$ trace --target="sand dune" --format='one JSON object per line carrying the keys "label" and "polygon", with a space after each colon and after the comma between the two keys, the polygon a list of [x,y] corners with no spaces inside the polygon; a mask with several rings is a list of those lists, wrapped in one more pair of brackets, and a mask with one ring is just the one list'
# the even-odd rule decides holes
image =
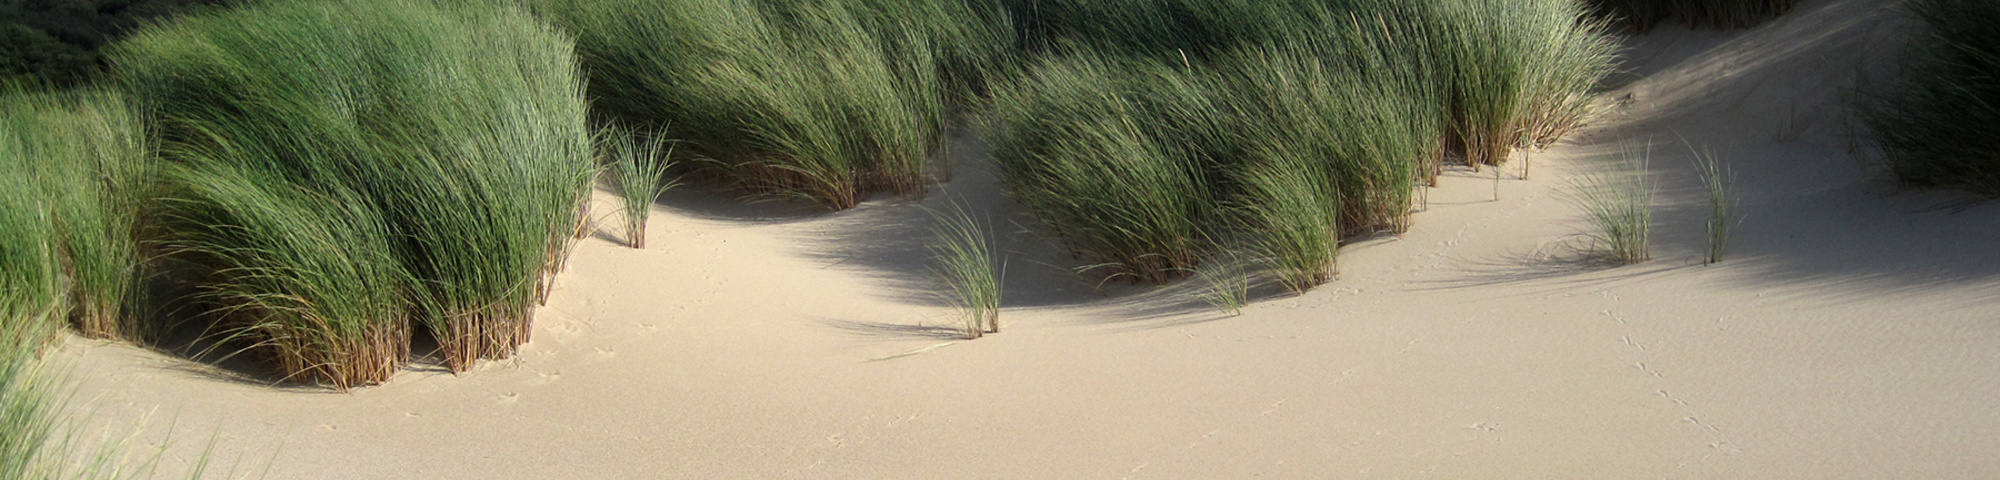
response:
{"label": "sand dune", "polygon": [[[1102,287],[1068,271],[1082,263],[1040,235],[987,172],[984,146],[967,134],[952,143],[958,178],[922,205],[960,200],[1000,222],[1009,263],[1003,333],[963,342],[941,329],[955,320],[925,272],[922,239],[928,216],[918,205],[884,198],[834,215],[807,214],[782,204],[743,204],[697,188],[678,190],[659,203],[646,251],[625,249],[613,226],[579,248],[521,357],[464,375],[419,372],[349,394],[297,391],[211,375],[175,357],[118,345],[71,344],[85,398],[104,416],[152,426],[142,440],[158,441],[178,425],[168,467],[186,462],[212,428],[217,451],[269,469],[271,478],[1154,478],[1986,478],[2000,472],[2000,255],[2000,208],[1950,193],[1900,191],[1869,164],[1840,103],[1855,74],[1880,71],[1902,22],[1879,0],[1818,0],[1760,28],[1730,33],[1667,28],[1628,40],[1629,78],[1605,97],[1613,109],[1600,125],[1532,158],[1533,176],[1501,181],[1496,203],[1490,176],[1450,171],[1406,236],[1365,239],[1343,250],[1338,281],[1301,297],[1267,297],[1235,317],[1219,317],[1175,288]],[[1605,164],[1615,152],[1651,143],[1651,171],[1661,183],[1655,261],[1611,269],[1579,261],[1573,247],[1583,219],[1561,193],[1570,176]],[[1703,195],[1683,140],[1716,149],[1739,175],[1745,218],[1728,262],[1702,267]],[[611,213],[616,199],[600,193],[599,212]]]}

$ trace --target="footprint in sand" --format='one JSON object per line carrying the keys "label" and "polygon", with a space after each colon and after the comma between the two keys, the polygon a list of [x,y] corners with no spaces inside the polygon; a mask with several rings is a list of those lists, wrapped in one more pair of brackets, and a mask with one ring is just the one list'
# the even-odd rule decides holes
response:
{"label": "footprint in sand", "polygon": [[598,347],[594,349],[600,359],[608,359],[617,355],[614,349],[602,347]]}
{"label": "footprint in sand", "polygon": [[514,392],[506,392],[499,395],[498,396],[497,402],[501,404],[512,404],[518,402],[519,398],[519,394]]}

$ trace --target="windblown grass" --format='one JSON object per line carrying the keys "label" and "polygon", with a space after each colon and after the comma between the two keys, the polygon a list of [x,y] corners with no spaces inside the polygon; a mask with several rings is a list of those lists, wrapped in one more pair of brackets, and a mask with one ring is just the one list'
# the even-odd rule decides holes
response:
{"label": "windblown grass", "polygon": [[1046,58],[1028,67],[1018,83],[997,90],[989,137],[1012,193],[1076,250],[1102,260],[1112,275],[1166,282],[1216,248],[1209,239],[1245,237],[1280,281],[1299,292],[1330,279],[1341,236],[1405,230],[1417,182],[1433,182],[1449,149],[1471,164],[1499,164],[1513,148],[1547,146],[1593,116],[1591,90],[1611,71],[1615,48],[1604,26],[1571,0],[1424,2],[1357,0],[1330,2],[1187,0],[1136,2],[1010,1],[1026,47]]}
{"label": "windblown grass", "polygon": [[1712,149],[1696,150],[1690,145],[1700,177],[1707,194],[1709,213],[1706,224],[1707,232],[1707,247],[1704,263],[1712,264],[1721,262],[1727,254],[1728,246],[1735,228],[1743,221],[1737,212],[1738,198],[1735,191],[1735,175],[1728,165],[1722,162]]}
{"label": "windblown grass", "polygon": [[1614,69],[1615,43],[1604,33],[1605,23],[1589,18],[1572,0],[1471,0],[1459,2],[1421,2],[1411,41],[1428,41],[1450,97],[1453,141],[1461,147],[1466,161],[1474,165],[1503,163],[1513,147],[1548,145],[1592,117],[1589,100],[1593,87]]}
{"label": "windblown grass", "polygon": [[1004,263],[999,259],[987,228],[960,205],[953,203],[949,210],[932,212],[937,223],[933,230],[933,239],[929,247],[936,263],[933,270],[950,289],[951,298],[960,311],[963,319],[962,330],[966,338],[979,338],[986,333],[998,333]]}
{"label": "windblown grass", "polygon": [[10,354],[22,351],[19,346],[41,347],[55,337],[72,304],[67,301],[70,284],[65,276],[59,251],[60,241],[49,198],[34,182],[39,176],[32,165],[37,159],[31,156],[30,140],[10,130],[0,130],[0,240],[0,290],[0,347]]}
{"label": "windblown grass", "polygon": [[667,190],[677,185],[674,180],[667,178],[669,169],[673,166],[673,146],[663,133],[645,134],[614,128],[607,132],[603,147],[613,165],[612,169],[616,174],[616,182],[624,202],[625,224],[629,247],[644,250],[646,242],[646,228],[653,202]]}
{"label": "windblown grass", "polygon": [[1046,61],[1018,81],[998,88],[988,133],[1002,177],[1017,200],[1072,247],[1106,261],[1107,276],[1163,282],[1192,266],[1205,248],[1205,226],[1218,211],[1205,149],[1221,145],[1226,112],[1214,104],[1205,86],[1172,67],[1142,63],[1119,63],[1095,55],[1081,54]]}
{"label": "windblown grass", "polygon": [[1600,16],[1612,19],[1631,31],[1642,32],[1650,29],[1665,21],[1678,20],[1698,28],[1733,29],[1750,27],[1788,12],[1798,4],[1800,0],[1590,0],[1592,6]]}
{"label": "windblown grass", "polygon": [[1634,264],[1649,260],[1654,186],[1647,178],[1648,151],[1625,152],[1612,171],[1582,174],[1573,180],[1570,193],[1575,204],[1585,211],[1591,230],[1583,235],[1592,242],[1591,250],[1605,261],[1616,264]]}
{"label": "windblown grass", "polygon": [[1858,105],[1859,116],[1872,131],[1897,179],[1906,186],[1959,189],[1987,196],[2000,196],[2000,3],[1980,0],[1919,0],[1909,3],[1910,10],[1926,25],[1912,38],[1898,66],[1895,80],[1867,89]]}
{"label": "windblown grass", "polygon": [[201,285],[203,299],[217,306],[214,314],[240,337],[250,339],[289,377],[302,382],[319,382],[343,389],[385,381],[409,358],[411,310],[405,301],[418,288],[399,263],[386,219],[361,193],[333,185],[330,190],[307,189],[273,173],[237,166],[229,159],[189,154],[178,155],[178,163],[166,167],[166,181],[174,187],[167,194],[174,254],[215,269]]}
{"label": "windblown grass", "polygon": [[1409,94],[1419,87],[1367,68],[1368,62],[1352,68],[1319,60],[1327,48],[1252,48],[1217,66],[1216,78],[1233,107],[1243,163],[1231,165],[1231,181],[1238,190],[1231,201],[1234,224],[1212,228],[1248,232],[1254,250],[1284,285],[1298,294],[1331,279],[1342,230],[1365,235],[1379,231],[1401,232],[1407,226],[1416,182],[1432,154],[1437,132],[1436,111]]}
{"label": "windblown grass", "polygon": [[141,33],[113,54],[122,85],[146,106],[164,143],[172,223],[167,236],[173,249],[213,273],[201,283],[220,314],[275,351],[287,372],[342,387],[380,382],[407,355],[408,320],[417,319],[438,337],[449,368],[461,372],[480,359],[505,358],[528,339],[534,307],[569,250],[594,171],[580,79],[569,39],[520,10],[477,2],[409,0],[343,0],[324,2],[272,2],[187,18]]}
{"label": "windblown grass", "polygon": [[40,193],[42,207],[52,220],[58,236],[57,248],[63,273],[70,285],[70,320],[80,333],[93,338],[144,339],[152,327],[139,319],[143,258],[140,242],[140,218],[145,214],[144,185],[149,177],[146,147],[136,115],[116,92],[77,91],[57,93],[0,93],[0,135],[14,135],[21,160],[8,175],[21,177]]}
{"label": "windblown grass", "polygon": [[950,103],[968,98],[1001,62],[1000,49],[1009,43],[1003,33],[1005,15],[963,0],[820,0],[801,2],[754,0],[702,0],[683,2],[636,0],[552,0],[547,2],[551,16],[578,33],[578,50],[592,74],[591,88],[604,112],[627,123],[672,125],[669,135],[687,141],[686,148],[709,161],[701,163],[706,175],[760,194],[802,198],[835,210],[851,207],[866,196],[880,191],[915,197],[928,189],[928,157],[941,143]]}
{"label": "windblown grass", "polygon": [[1225,315],[1240,315],[1244,306],[1248,303],[1252,274],[1250,260],[1237,252],[1225,250],[1225,253],[1217,254],[1206,260],[1196,271],[1195,275],[1201,282],[1200,290],[1196,291],[1196,297]]}

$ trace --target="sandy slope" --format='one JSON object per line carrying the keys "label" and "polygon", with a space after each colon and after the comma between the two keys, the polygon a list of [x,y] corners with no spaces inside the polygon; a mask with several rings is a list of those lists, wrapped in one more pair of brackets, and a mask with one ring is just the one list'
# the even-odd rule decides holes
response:
{"label": "sandy slope", "polygon": [[[1532,180],[1505,180],[1494,203],[1491,178],[1454,171],[1406,236],[1366,240],[1343,251],[1340,280],[1304,297],[1268,299],[1229,319],[1190,304],[1177,289],[1104,288],[1063,271],[1078,263],[1049,242],[1019,231],[1027,221],[1002,197],[976,140],[956,141],[960,177],[925,206],[960,198],[1005,224],[1010,266],[1003,334],[954,344],[934,327],[951,321],[922,265],[923,211],[885,199],[839,215],[816,216],[684,190],[662,201],[649,251],[629,251],[605,236],[583,244],[522,358],[462,376],[416,372],[350,395],[291,391],[214,377],[173,358],[122,346],[75,346],[85,395],[104,415],[155,425],[143,439],[156,442],[170,422],[180,426],[169,464],[183,461],[213,428],[219,452],[271,465],[271,478],[1488,478],[1983,478],[2000,475],[2000,405],[2000,208],[1941,193],[1900,192],[1855,156],[1838,97],[1854,72],[1879,69],[1894,28],[1881,0],[1818,0],[1776,23],[1737,34],[1666,29],[1631,41],[1633,82],[1610,95],[1621,104],[1604,125],[1534,158]],[[1651,168],[1662,184],[1657,261],[1607,270],[1573,260],[1579,214],[1559,194],[1566,177],[1651,140]],[[1700,267],[1703,204],[1681,137],[1720,151],[1739,173],[1746,215],[1731,261]]]}

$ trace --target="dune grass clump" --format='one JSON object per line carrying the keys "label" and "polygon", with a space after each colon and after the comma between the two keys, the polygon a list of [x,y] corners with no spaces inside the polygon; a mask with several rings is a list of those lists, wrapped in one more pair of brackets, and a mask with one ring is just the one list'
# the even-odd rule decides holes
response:
{"label": "dune grass clump", "polygon": [[1908,6],[1925,27],[1917,31],[1896,69],[1896,79],[1865,90],[1857,109],[1860,117],[1873,133],[1890,169],[1905,186],[1958,189],[1988,196],[2000,196],[2000,3],[1978,0],[1917,0]]}
{"label": "dune grass clump", "polygon": [[983,21],[1004,21],[1004,15],[966,1],[864,0],[820,0],[797,2],[758,0],[701,0],[688,2],[551,0],[545,9],[578,35],[578,50],[591,73],[591,90],[604,114],[628,123],[672,125],[667,134],[686,141],[685,148],[707,161],[695,165],[704,175],[758,194],[806,199],[833,210],[849,208],[868,195],[883,192],[916,197],[928,189],[929,155],[941,144],[950,104],[963,99],[999,65],[1005,25],[987,25]]}
{"label": "dune grass clump", "polygon": [[933,238],[929,246],[935,263],[933,270],[949,288],[951,300],[961,312],[962,318],[961,330],[966,338],[979,338],[985,334],[998,332],[1004,265],[996,254],[993,240],[985,227],[959,204],[953,204],[949,210],[933,212],[933,218],[937,222],[932,232]]}
{"label": "dune grass clump", "polygon": [[1591,241],[1590,250],[1606,262],[1620,265],[1641,263],[1650,259],[1650,240],[1654,187],[1647,177],[1647,151],[1624,152],[1613,171],[1579,175],[1570,186],[1571,200],[1585,212],[1591,230],[1582,235]]}
{"label": "dune grass clump", "polygon": [[653,202],[667,190],[675,186],[676,182],[667,176],[674,163],[672,157],[673,147],[663,134],[644,135],[623,129],[614,128],[606,132],[603,147],[611,164],[617,186],[624,202],[624,214],[628,245],[635,249],[645,249],[646,228]]}
{"label": "dune grass clump", "polygon": [[1448,94],[1447,107],[1452,124],[1451,140],[1462,152],[1467,163],[1498,165],[1506,161],[1512,148],[1549,145],[1592,117],[1590,96],[1599,81],[1614,70],[1615,44],[1605,32],[1606,23],[1588,17],[1580,6],[1570,0],[1471,0],[1459,2],[1423,2],[1414,7],[1412,26],[1406,28],[1398,41],[1426,42],[1438,73],[1433,76]]}
{"label": "dune grass clump", "polygon": [[23,178],[29,187],[40,193],[40,202],[57,232],[57,250],[71,297],[70,320],[78,332],[93,338],[144,339],[152,328],[139,320],[143,257],[140,241],[140,219],[146,210],[144,188],[149,176],[146,146],[137,117],[117,92],[84,90],[68,92],[0,93],[0,135],[13,135],[19,158],[18,170],[9,174]]}
{"label": "dune grass clump", "polygon": [[1725,257],[1735,228],[1743,221],[1737,212],[1738,199],[1735,189],[1735,176],[1732,170],[1720,160],[1713,150],[1694,150],[1694,158],[1701,181],[1706,192],[1709,209],[1706,223],[1707,245],[1704,263],[1712,264],[1721,262]]}
{"label": "dune grass clump", "polygon": [[[1390,73],[1394,67],[1371,60],[1375,52],[1363,49],[1343,54],[1324,46],[1261,48],[1240,51],[1216,68],[1216,79],[1234,107],[1242,163],[1231,166],[1231,182],[1239,191],[1230,200],[1233,223],[1218,228],[1248,233],[1252,247],[1282,284],[1298,294],[1331,279],[1342,232],[1369,234],[1381,231],[1399,232],[1407,228],[1415,187],[1434,152],[1441,125],[1435,108],[1415,93],[1422,90],[1414,78]],[[1320,56],[1362,56],[1337,63],[1320,60]]]}
{"label": "dune grass clump", "polygon": [[405,305],[416,286],[399,263],[386,220],[361,193],[337,187],[329,192],[305,187],[274,174],[232,164],[230,160],[189,153],[167,168],[169,227],[174,232],[173,251],[184,259],[217,267],[201,285],[202,300],[216,306],[215,313],[233,335],[250,340],[293,381],[325,384],[342,389],[385,381],[409,359],[411,309]]}
{"label": "dune grass clump", "polygon": [[1086,53],[1048,60],[1017,81],[997,89],[988,132],[1000,173],[1014,197],[1075,250],[1101,259],[1108,276],[1163,283],[1193,265],[1205,248],[1206,226],[1218,212],[1208,154],[1222,143],[1228,113],[1215,103],[1201,82],[1172,67],[1139,62],[1124,63]]}
{"label": "dune grass clump", "polygon": [[208,273],[201,287],[228,323],[276,352],[286,372],[343,387],[380,382],[406,354],[411,318],[432,330],[451,369],[462,372],[480,359],[505,358],[528,339],[533,311],[572,243],[595,170],[579,74],[568,38],[519,9],[476,2],[409,0],[346,0],[325,2],[271,2],[181,19],[137,35],[113,54],[121,85],[144,103],[161,140],[171,222],[166,235],[170,248]]}
{"label": "dune grass clump", "polygon": [[1643,32],[1669,20],[1677,20],[1698,28],[1729,29],[1747,28],[1784,14],[1796,6],[1800,0],[1590,0],[1591,6],[1600,16],[1611,19],[1630,31]]}
{"label": "dune grass clump", "polygon": [[59,332],[72,304],[67,301],[70,282],[65,278],[60,252],[60,234],[52,215],[51,200],[34,182],[37,178],[30,141],[12,129],[0,130],[0,341],[0,347],[22,344],[38,347],[48,342]]}
{"label": "dune grass clump", "polygon": [[1222,0],[1172,0],[1139,2],[1020,1],[1009,2],[1026,48],[1044,58],[1026,68],[1017,84],[996,90],[990,133],[1003,175],[1017,199],[1075,249],[1105,262],[1112,275],[1159,282],[1180,275],[1217,247],[1214,238],[1243,238],[1285,286],[1299,292],[1330,279],[1340,237],[1406,229],[1416,183],[1433,183],[1451,153],[1470,165],[1499,164],[1516,148],[1547,146],[1594,117],[1592,90],[1612,69],[1616,50],[1604,24],[1571,0],[1404,2],[1378,0],[1241,2]]}

